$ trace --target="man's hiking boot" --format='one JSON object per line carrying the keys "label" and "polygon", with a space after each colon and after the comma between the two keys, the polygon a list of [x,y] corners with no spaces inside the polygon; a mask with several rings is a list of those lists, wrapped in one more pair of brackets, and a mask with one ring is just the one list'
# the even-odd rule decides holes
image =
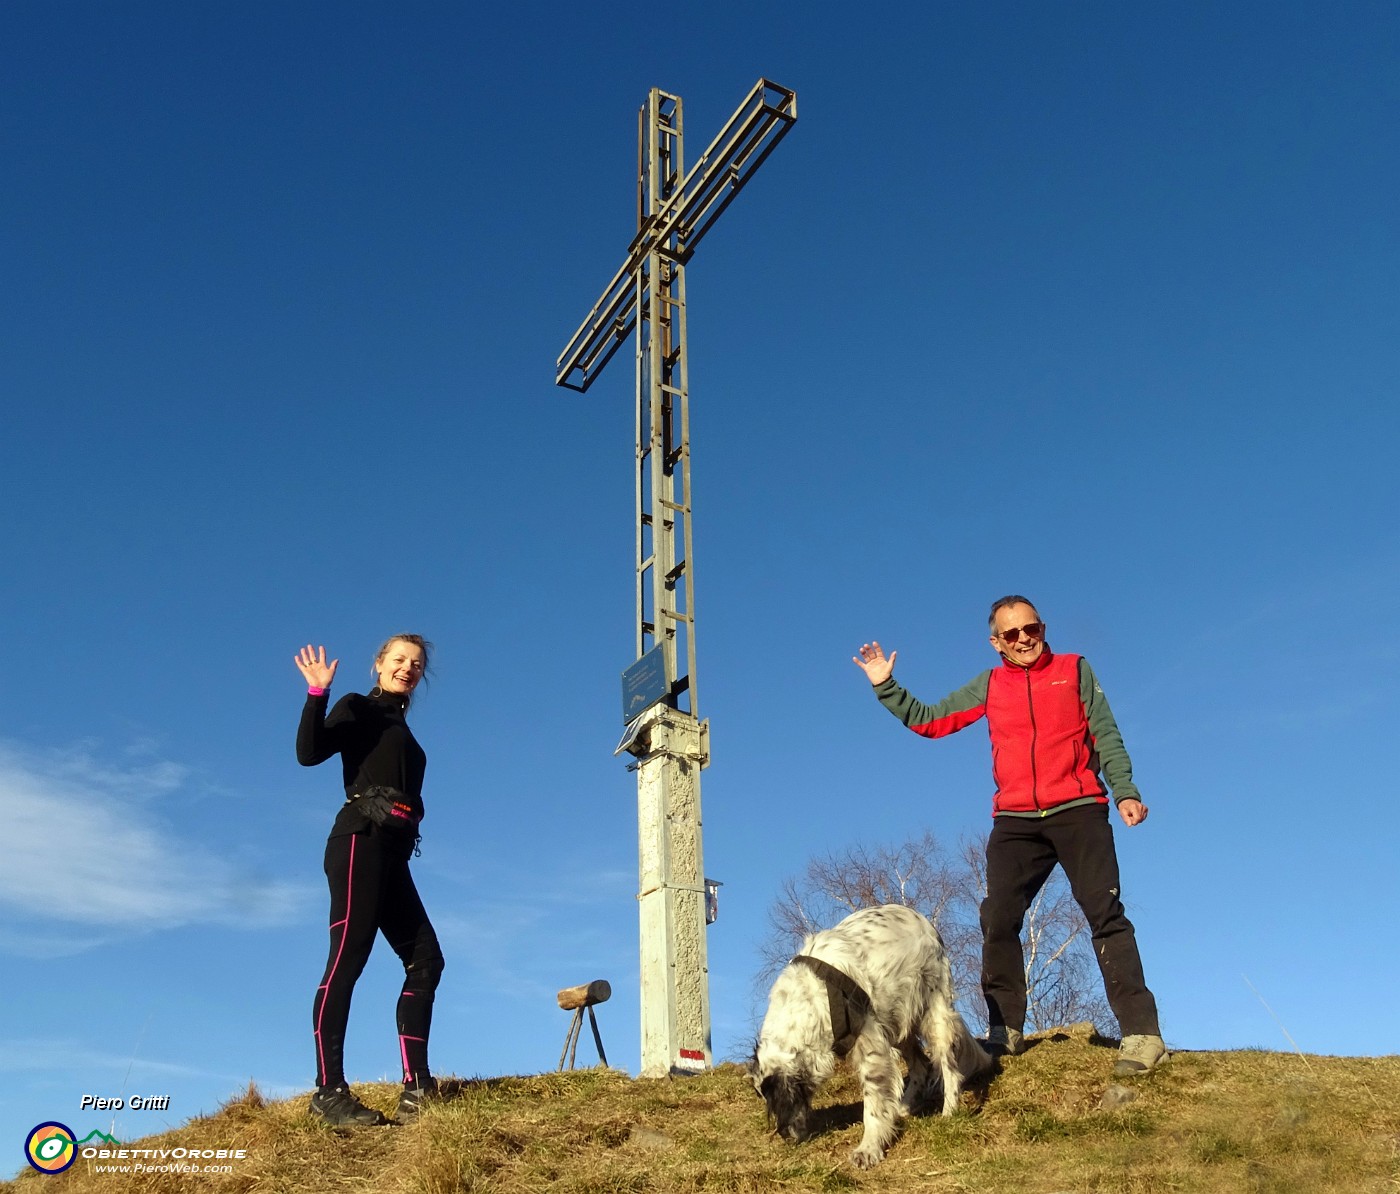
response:
{"label": "man's hiking boot", "polygon": [[373,1126],[386,1125],[389,1121],[382,1113],[361,1103],[346,1085],[318,1089],[311,1098],[310,1109],[312,1115],[335,1127],[363,1125]]}
{"label": "man's hiking boot", "polygon": [[1117,1061],[1112,1072],[1114,1077],[1130,1077],[1147,1073],[1170,1056],[1160,1035],[1127,1035],[1122,1040]]}
{"label": "man's hiking boot", "polygon": [[986,1039],[982,1043],[985,1050],[994,1057],[1019,1055],[1024,1049],[1024,1037],[1022,1032],[1002,1025],[997,1025],[990,1028]]}
{"label": "man's hiking boot", "polygon": [[408,1122],[416,1119],[424,1102],[435,1100],[439,1094],[436,1079],[429,1077],[416,1085],[405,1087],[400,1095],[396,1117],[399,1122]]}

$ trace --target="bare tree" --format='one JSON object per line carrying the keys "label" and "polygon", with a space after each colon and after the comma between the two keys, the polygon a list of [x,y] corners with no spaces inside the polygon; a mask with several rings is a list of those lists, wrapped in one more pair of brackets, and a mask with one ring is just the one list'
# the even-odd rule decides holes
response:
{"label": "bare tree", "polygon": [[[764,964],[758,980],[765,988],[811,933],[830,926],[859,908],[894,903],[917,909],[937,926],[949,953],[960,1009],[971,1024],[985,1028],[987,1012],[980,996],[981,935],[978,912],[986,893],[985,838],[963,840],[951,854],[932,832],[894,847],[856,845],[846,851],[812,859],[800,877],[785,879],[780,896],[769,910],[772,932],[761,948]],[[1104,997],[1087,925],[1058,868],[1028,909],[1022,936],[1027,978],[1027,1028],[1036,1031],[1086,1019],[1105,1029],[1115,1023]]]}

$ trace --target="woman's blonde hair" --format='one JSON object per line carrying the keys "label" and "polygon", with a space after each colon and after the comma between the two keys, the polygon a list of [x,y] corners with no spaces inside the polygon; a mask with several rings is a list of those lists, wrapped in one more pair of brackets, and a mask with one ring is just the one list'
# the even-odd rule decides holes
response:
{"label": "woman's blonde hair", "polygon": [[[430,656],[434,644],[419,634],[395,634],[385,640],[375,654],[370,673],[377,677],[378,666],[393,643],[399,640],[416,646],[423,652],[423,675],[421,683],[426,685],[430,668]],[[412,699],[410,693],[409,704]]]}

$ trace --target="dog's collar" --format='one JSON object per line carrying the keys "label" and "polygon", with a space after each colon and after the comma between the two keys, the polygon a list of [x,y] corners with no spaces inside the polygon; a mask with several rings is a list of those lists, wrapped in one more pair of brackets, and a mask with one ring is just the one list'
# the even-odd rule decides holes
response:
{"label": "dog's collar", "polygon": [[826,984],[834,1039],[833,1048],[838,1058],[843,1058],[850,1052],[860,1035],[865,1020],[871,1009],[871,998],[858,984],[842,971],[821,959],[808,955],[796,955],[791,962],[807,965]]}

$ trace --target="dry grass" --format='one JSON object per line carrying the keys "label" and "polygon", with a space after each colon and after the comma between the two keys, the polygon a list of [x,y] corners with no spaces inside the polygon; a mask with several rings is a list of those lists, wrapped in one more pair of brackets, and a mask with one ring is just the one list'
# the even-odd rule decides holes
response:
{"label": "dry grass", "polygon": [[[1043,1036],[985,1089],[964,1095],[964,1110],[954,1118],[914,1117],[879,1169],[861,1174],[847,1160],[860,1135],[858,1089],[846,1074],[818,1096],[820,1133],[796,1148],[775,1139],[743,1071],[732,1064],[697,1078],[651,1081],[604,1070],[443,1083],[447,1097],[409,1127],[332,1131],[308,1116],[305,1098],[268,1104],[253,1088],[215,1114],[139,1144],[140,1148],[246,1148],[248,1155],[227,1178],[178,1174],[96,1174],[83,1159],[58,1178],[28,1172],[12,1185],[19,1191],[118,1194],[129,1191],[375,1192],[379,1194],[698,1194],[852,1190],[1008,1194],[1247,1194],[1398,1194],[1400,1185],[1400,1058],[1327,1058],[1258,1052],[1179,1053],[1158,1073],[1130,1084],[1137,1097],[1117,1110],[1100,1110],[1114,1054],[1086,1031]],[[358,1087],[364,1100],[392,1112],[396,1087]]]}

